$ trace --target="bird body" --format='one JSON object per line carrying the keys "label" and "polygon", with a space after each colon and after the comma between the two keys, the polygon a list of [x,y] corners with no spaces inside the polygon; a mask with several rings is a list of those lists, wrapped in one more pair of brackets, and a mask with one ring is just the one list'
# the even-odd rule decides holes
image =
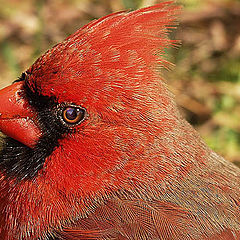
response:
{"label": "bird body", "polygon": [[180,115],[173,97],[159,73],[159,68],[168,67],[168,62],[162,58],[164,49],[177,43],[167,38],[167,34],[179,10],[171,1],[131,12],[122,12],[113,14],[90,23],[48,51],[41,57],[12,85],[0,91],[0,129],[5,135],[0,153],[0,235],[2,240],[93,239],[158,239],[229,240],[240,239],[240,169],[228,162],[208,148],[199,135]]}

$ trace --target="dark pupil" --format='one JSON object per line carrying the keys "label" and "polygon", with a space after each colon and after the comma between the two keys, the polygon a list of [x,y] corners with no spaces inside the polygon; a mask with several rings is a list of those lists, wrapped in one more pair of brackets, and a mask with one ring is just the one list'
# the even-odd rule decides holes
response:
{"label": "dark pupil", "polygon": [[78,114],[77,110],[74,108],[67,108],[66,111],[66,118],[70,120],[73,120],[77,118]]}

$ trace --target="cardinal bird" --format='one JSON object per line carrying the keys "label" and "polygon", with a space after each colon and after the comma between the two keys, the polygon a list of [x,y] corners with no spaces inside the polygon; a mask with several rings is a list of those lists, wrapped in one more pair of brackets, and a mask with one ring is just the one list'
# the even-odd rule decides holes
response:
{"label": "cardinal bird", "polygon": [[225,240],[240,239],[240,169],[224,159],[207,147],[198,134],[180,115],[173,96],[168,89],[160,73],[162,68],[166,68],[170,65],[164,58],[164,50],[178,42],[168,39],[168,33],[175,25],[180,8],[172,2],[165,2],[154,6],[130,12],[115,13],[94,21],[85,26],[48,51],[42,56],[11,85],[0,91],[0,129],[4,135],[1,141],[0,164],[0,240],[78,240],[83,239],[160,240]]}

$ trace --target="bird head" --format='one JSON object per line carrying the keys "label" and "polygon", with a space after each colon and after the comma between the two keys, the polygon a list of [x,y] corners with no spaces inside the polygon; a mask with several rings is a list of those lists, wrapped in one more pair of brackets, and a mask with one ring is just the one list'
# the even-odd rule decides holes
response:
{"label": "bird head", "polygon": [[[39,231],[53,226],[67,219],[76,217],[76,212],[86,214],[85,210],[90,203],[89,199],[96,198],[102,193],[106,196],[121,188],[130,189],[133,184],[147,184],[151,181],[161,181],[177,168],[172,166],[181,165],[181,161],[173,163],[169,161],[171,154],[177,154],[173,146],[180,140],[185,141],[184,137],[176,133],[176,129],[182,126],[181,119],[173,99],[160,74],[161,68],[166,68],[170,65],[163,57],[165,48],[176,44],[176,41],[169,40],[167,35],[171,27],[175,22],[175,16],[180,9],[168,2],[135,11],[116,13],[91,22],[48,51],[42,56],[10,86],[0,91],[0,130],[6,135],[0,154],[0,165],[2,188],[2,209],[9,209],[3,218],[10,219],[10,215],[18,216],[19,222],[12,222],[9,226],[15,229],[30,220],[39,222]],[[49,216],[54,215],[57,222]]]}

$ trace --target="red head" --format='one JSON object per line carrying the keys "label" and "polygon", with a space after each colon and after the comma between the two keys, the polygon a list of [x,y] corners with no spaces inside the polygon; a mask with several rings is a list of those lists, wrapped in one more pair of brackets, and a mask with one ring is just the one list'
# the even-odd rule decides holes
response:
{"label": "red head", "polygon": [[[187,142],[185,136],[189,134],[183,124],[171,95],[160,77],[159,69],[170,64],[163,59],[164,49],[176,43],[167,38],[167,34],[175,20],[175,16],[180,9],[168,2],[131,12],[122,12],[113,14],[90,23],[44,54],[23,74],[21,80],[11,86],[18,94],[14,101],[19,102],[17,113],[8,118],[8,124],[0,115],[0,129],[11,138],[7,138],[5,147],[0,156],[2,176],[2,198],[0,207],[6,214],[2,217],[2,221],[9,221],[8,226],[2,224],[3,232],[11,230],[13,234],[17,233],[19,228],[23,228],[22,235],[26,234],[24,229],[28,229],[29,234],[33,236],[44,235],[48,229],[59,226],[64,222],[73,220],[79,213],[87,214],[87,209],[93,199],[100,201],[100,194],[104,198],[120,188],[130,189],[134,184],[148,184],[154,181],[160,182],[172,174],[177,174],[176,170],[183,162],[170,162],[169,159],[173,154],[186,154],[184,147],[178,149],[178,153],[174,147],[180,139]],[[28,117],[28,131],[18,118],[24,108]],[[11,127],[14,117],[19,133],[14,132]],[[74,114],[80,114],[77,123],[68,122],[75,119]],[[18,147],[19,152],[10,152],[12,146]],[[185,162],[182,166],[186,171],[189,163]],[[176,132],[177,128],[182,128],[182,134]],[[24,139],[21,134],[28,134]],[[8,158],[16,160],[8,162]],[[2,108],[7,109],[6,103]],[[18,219],[14,223],[11,219]]]}

